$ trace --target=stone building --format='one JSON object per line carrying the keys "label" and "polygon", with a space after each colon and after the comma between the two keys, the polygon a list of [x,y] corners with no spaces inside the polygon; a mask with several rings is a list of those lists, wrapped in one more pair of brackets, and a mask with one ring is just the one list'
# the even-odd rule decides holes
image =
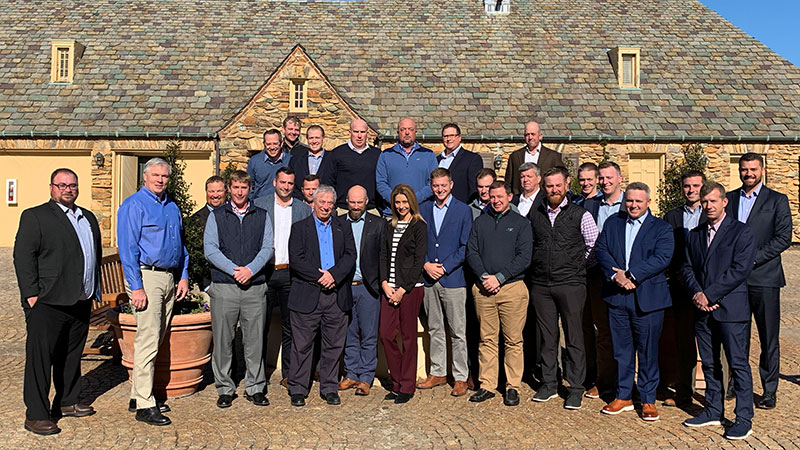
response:
{"label": "stone building", "polygon": [[397,121],[406,115],[417,120],[419,141],[438,149],[441,124],[454,121],[462,126],[465,147],[481,152],[487,165],[504,166],[507,155],[522,144],[522,123],[535,119],[541,123],[546,142],[576,162],[600,159],[604,150],[623,167],[625,180],[641,180],[657,186],[667,162],[680,157],[682,148],[691,143],[704,143],[710,163],[709,174],[730,187],[739,184],[734,165],[738,154],[753,150],[766,156],[769,185],[789,195],[795,222],[795,240],[800,240],[799,166],[800,158],[800,70],[695,0],[605,1],[573,0],[437,0],[401,4],[386,0],[269,0],[93,2],[6,0],[0,24],[0,176],[14,191],[1,205],[0,245],[11,245],[21,210],[47,199],[47,177],[54,168],[68,165],[80,175],[81,203],[91,208],[100,218],[104,245],[114,246],[116,208],[138,186],[142,161],[162,153],[170,140],[181,141],[193,197],[202,204],[204,179],[232,162],[242,167],[249,155],[261,149],[260,135],[291,113],[326,128],[328,149],[346,140],[348,122],[357,116],[367,121],[372,139],[384,147],[392,143]]}

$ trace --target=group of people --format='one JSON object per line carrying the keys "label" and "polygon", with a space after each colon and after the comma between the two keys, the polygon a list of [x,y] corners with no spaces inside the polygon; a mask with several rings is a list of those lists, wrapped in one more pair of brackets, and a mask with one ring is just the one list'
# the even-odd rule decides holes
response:
{"label": "group of people", "polygon": [[[442,126],[443,151],[438,155],[417,143],[415,122],[408,118],[399,121],[397,144],[383,151],[367,144],[367,123],[354,119],[347,143],[325,152],[323,127],[307,127],[307,147],[299,142],[300,120],[289,116],[282,127],[264,132],[264,150],[251,157],[246,171],[235,170],[227,181],[215,175],[206,182],[207,204],[191,218],[204,226],[203,251],[211,267],[203,286],[211,299],[213,342],[212,364],[220,409],[232,406],[237,388],[231,376],[235,327],[241,326],[245,370],[244,397],[258,407],[268,405],[265,363],[270,317],[277,308],[281,318],[281,380],[294,406],[303,406],[317,377],[321,398],[330,405],[341,404],[340,390],[371,395],[381,339],[391,379],[386,401],[408,403],[417,390],[452,384],[451,394],[480,404],[501,392],[505,406],[519,405],[522,380],[528,376],[537,388],[532,401],[544,402],[557,398],[564,379],[564,408],[581,409],[583,397],[610,399],[601,412],[613,415],[632,410],[637,394],[645,421],[659,420],[656,396],[670,391],[665,406],[684,406],[693,400],[696,339],[706,382],[706,407],[700,415],[684,421],[690,427],[721,424],[726,383],[737,400],[735,423],[724,432],[729,439],[743,439],[751,433],[753,390],[748,361],[751,313],[755,317],[761,348],[760,371],[764,393],[757,406],[775,408],[779,359],[779,294],[784,281],[779,254],[791,244],[791,218],[787,197],[763,186],[764,159],[750,152],[739,159],[742,187],[729,192],[697,171],[681,178],[685,204],[659,219],[650,212],[650,187],[631,181],[623,192],[621,169],[615,162],[583,163],[578,169],[579,195],[569,192],[571,179],[559,153],[543,146],[539,123],[525,124],[525,146],[510,155],[503,182],[477,155],[461,146],[461,129],[453,123]],[[80,340],[85,341],[89,301],[99,296],[99,229],[92,213],[75,206],[77,176],[68,169],[58,169],[51,178],[51,202],[23,213],[15,247],[15,261],[28,327],[25,399],[28,410],[25,428],[44,435],[59,431],[49,413],[80,416],[94,413],[90,406],[78,404]],[[174,304],[188,293],[188,253],[181,240],[181,214],[164,192],[171,167],[155,157],[145,165],[143,188],[124,201],[118,212],[118,247],[137,324],[130,407],[138,420],[155,425],[169,425],[168,406],[152,395],[153,364]],[[422,311],[430,337],[430,370],[427,379],[417,380],[417,321]],[[42,334],[43,323],[70,337],[66,360],[54,361],[40,355],[66,343]],[[59,367],[52,412],[47,399],[51,366]],[[55,262],[49,246],[68,253],[86,264]],[[563,326],[565,347],[559,355],[560,330]]]}

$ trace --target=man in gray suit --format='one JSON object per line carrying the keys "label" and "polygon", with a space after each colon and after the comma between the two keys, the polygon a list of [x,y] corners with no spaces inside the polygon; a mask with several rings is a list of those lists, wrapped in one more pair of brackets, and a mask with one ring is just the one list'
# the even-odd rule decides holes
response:
{"label": "man in gray suit", "polygon": [[264,335],[263,356],[266,364],[267,348],[267,342],[272,313],[277,306],[280,310],[282,336],[281,353],[281,370],[282,376],[281,385],[287,388],[287,380],[289,373],[289,357],[291,349],[292,337],[289,315],[288,303],[291,281],[290,277],[288,244],[292,224],[311,215],[311,208],[303,202],[292,197],[295,184],[295,173],[291,167],[281,167],[277,171],[273,181],[274,192],[254,200],[255,206],[265,209],[273,226],[274,248],[274,257],[265,268],[265,272],[267,279],[267,316]]}

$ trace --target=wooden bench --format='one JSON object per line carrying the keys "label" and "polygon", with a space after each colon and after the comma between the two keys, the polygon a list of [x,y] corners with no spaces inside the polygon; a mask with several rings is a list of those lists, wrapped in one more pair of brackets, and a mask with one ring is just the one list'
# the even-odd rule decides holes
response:
{"label": "wooden bench", "polygon": [[[105,332],[111,331],[111,326],[106,316],[107,310],[129,301],[126,293],[123,272],[118,253],[114,253],[103,257],[101,261],[101,289],[102,295],[101,302],[93,301],[90,319],[90,330]],[[111,355],[115,357],[119,356],[119,348],[116,338],[113,333],[100,335],[94,342],[84,348],[84,355]]]}

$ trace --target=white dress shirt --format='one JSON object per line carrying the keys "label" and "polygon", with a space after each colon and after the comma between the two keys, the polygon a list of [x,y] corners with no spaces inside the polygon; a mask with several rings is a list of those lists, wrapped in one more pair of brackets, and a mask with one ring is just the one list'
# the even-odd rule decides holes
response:
{"label": "white dress shirt", "polygon": [[285,206],[279,205],[277,195],[274,204],[274,208],[275,230],[274,235],[275,265],[289,264],[289,257],[288,244],[292,222],[292,205],[293,199]]}

